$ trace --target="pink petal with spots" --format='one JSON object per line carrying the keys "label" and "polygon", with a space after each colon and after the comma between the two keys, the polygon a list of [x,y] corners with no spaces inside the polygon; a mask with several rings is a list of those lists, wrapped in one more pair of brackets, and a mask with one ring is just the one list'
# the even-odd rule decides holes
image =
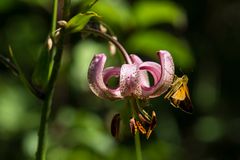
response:
{"label": "pink petal with spots", "polygon": [[107,58],[106,58],[105,54],[98,54],[94,56],[90,64],[88,72],[88,78],[89,86],[93,93],[102,98],[106,98],[112,100],[124,98],[121,95],[120,91],[117,87],[117,89],[112,89],[108,88],[105,82],[113,75],[115,76],[120,72],[116,70],[120,70],[115,68],[105,70],[105,73],[104,70],[104,66]]}

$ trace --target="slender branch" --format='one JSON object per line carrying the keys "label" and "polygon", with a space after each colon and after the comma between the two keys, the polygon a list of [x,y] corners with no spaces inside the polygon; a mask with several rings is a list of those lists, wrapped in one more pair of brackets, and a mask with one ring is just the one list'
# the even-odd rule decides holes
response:
{"label": "slender branch", "polygon": [[[142,160],[141,144],[139,132],[138,130],[134,136],[135,142],[136,158],[138,160]],[[134,98],[131,98],[130,101],[130,105],[132,109],[132,113],[134,118],[138,117],[137,116],[136,109],[135,111],[136,107],[136,102]]]}
{"label": "slender branch", "polygon": [[9,48],[9,52],[11,59],[14,62],[12,63],[11,64],[10,60],[2,56],[0,58],[2,63],[6,65],[6,67],[9,67],[14,73],[14,74],[18,75],[20,79],[26,87],[27,88],[31,91],[32,95],[33,94],[40,99],[43,99],[45,95],[44,94],[44,93],[40,91],[36,88],[35,88],[33,84],[29,82],[29,81],[26,77],[24,72],[23,72],[16,59],[12,49],[10,45]]}
{"label": "slender branch", "polygon": [[106,40],[110,41],[119,49],[123,56],[126,63],[131,64],[132,64],[132,62],[127,52],[123,46],[116,40],[109,35],[98,30],[91,28],[86,28],[82,30],[82,32],[86,32],[96,34],[102,37],[103,38],[108,39]]}
{"label": "slender branch", "polygon": [[10,59],[5,57],[2,55],[0,55],[0,62],[5,65],[5,67],[9,68],[13,73],[14,75],[18,76],[19,74],[19,72],[16,67],[13,63],[11,63]]}

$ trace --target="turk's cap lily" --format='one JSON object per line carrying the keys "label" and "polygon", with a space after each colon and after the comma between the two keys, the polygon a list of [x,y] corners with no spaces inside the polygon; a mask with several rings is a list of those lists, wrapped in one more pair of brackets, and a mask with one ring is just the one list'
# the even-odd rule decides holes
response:
{"label": "turk's cap lily", "polygon": [[[98,54],[94,56],[90,64],[88,72],[88,80],[90,88],[95,95],[104,99],[108,99],[112,100],[121,99],[131,96],[142,99],[152,98],[157,97],[166,92],[172,83],[174,76],[174,65],[172,57],[169,51],[161,50],[156,53],[161,63],[159,63],[148,61],[143,62],[137,55],[132,54],[130,57],[132,64],[124,64],[120,67],[110,67],[104,68],[107,58],[105,54]],[[115,87],[109,87],[108,84],[109,80],[113,77],[119,77],[119,84]],[[147,73],[151,74],[154,82],[151,86],[149,80]]]}

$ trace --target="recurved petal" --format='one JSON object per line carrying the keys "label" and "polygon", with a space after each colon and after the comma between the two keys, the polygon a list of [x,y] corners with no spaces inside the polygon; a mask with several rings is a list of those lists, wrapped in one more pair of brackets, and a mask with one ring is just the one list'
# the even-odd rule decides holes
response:
{"label": "recurved petal", "polygon": [[153,77],[153,85],[151,86],[147,86],[141,85],[142,89],[142,93],[141,97],[144,98],[148,98],[157,90],[158,84],[161,79],[161,67],[158,63],[147,61],[148,62],[143,62],[143,63],[139,65],[139,70],[147,72]]}
{"label": "recurved petal", "polygon": [[121,94],[123,97],[132,96],[137,96],[142,94],[141,85],[141,81],[139,73],[138,65],[134,64],[123,64],[121,68],[120,75],[120,90]]}
{"label": "recurved petal", "polygon": [[[90,64],[88,72],[88,78],[89,86],[93,93],[99,97],[104,98],[111,99],[111,100],[123,98],[120,93],[120,90],[109,89],[104,82],[103,73],[105,63],[107,58],[106,58],[105,54],[98,54],[94,56]],[[108,73],[106,73],[104,74],[110,76],[108,71]]]}
{"label": "recurved petal", "polygon": [[108,85],[108,81],[113,77],[117,78],[120,77],[120,69],[122,68],[118,67],[107,67],[109,68],[105,68],[103,71],[103,78],[104,84],[106,84],[108,88],[108,93],[109,91],[112,95],[116,95],[113,97],[115,97],[118,98],[116,97],[122,98],[120,92],[119,82],[116,86],[111,87]]}
{"label": "recurved petal", "polygon": [[103,75],[104,83],[107,84],[109,79],[113,77],[119,77],[120,75],[120,67],[108,67],[103,70]]}
{"label": "recurved petal", "polygon": [[[148,87],[150,86],[149,78],[147,72],[143,70],[141,70],[139,74],[140,74],[141,82],[142,85]],[[132,54],[131,53],[130,58],[134,64],[140,65],[140,64],[144,62],[137,56],[138,55]]]}
{"label": "recurved petal", "polygon": [[154,80],[154,85],[150,87],[143,87],[142,85],[142,93],[143,97],[147,97],[152,98],[160,96],[162,94],[167,91],[168,87],[169,88],[173,81],[174,75],[174,65],[173,60],[171,55],[168,51],[162,50],[161,50],[157,52],[157,54],[160,60],[160,65],[156,64],[158,63],[150,62],[146,62],[142,63],[139,67],[140,70],[145,70],[149,72],[152,76]]}
{"label": "recurved petal", "polygon": [[161,68],[162,66],[161,80],[159,82],[156,92],[152,95],[149,97],[156,97],[162,94],[168,90],[172,83],[174,78],[175,69],[173,59],[171,55],[168,51],[164,50],[161,50],[157,52],[157,54],[160,60]]}

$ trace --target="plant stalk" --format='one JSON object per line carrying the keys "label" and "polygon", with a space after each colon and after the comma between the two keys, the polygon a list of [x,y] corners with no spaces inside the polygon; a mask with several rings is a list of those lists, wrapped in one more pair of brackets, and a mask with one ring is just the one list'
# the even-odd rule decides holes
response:
{"label": "plant stalk", "polygon": [[[139,131],[138,130],[134,136],[135,143],[136,159],[137,160],[142,160],[142,157],[141,144]],[[132,109],[132,114],[135,119],[136,119],[137,115],[136,110],[136,102],[134,98],[131,98],[130,101],[130,105]]]}
{"label": "plant stalk", "polygon": [[[53,66],[49,81],[47,87],[46,92],[46,96],[43,103],[41,116],[40,125],[38,133],[38,143],[36,155],[36,160],[46,160],[47,142],[47,136],[49,119],[51,111],[52,102],[54,90],[58,73],[60,68],[64,42],[64,38],[65,34],[63,29],[60,32],[60,36],[58,41],[57,44],[55,44],[53,49],[52,52],[55,52],[53,62]],[[56,29],[57,15],[58,0],[54,0],[53,7],[53,11],[52,30],[52,34],[54,33]]]}

